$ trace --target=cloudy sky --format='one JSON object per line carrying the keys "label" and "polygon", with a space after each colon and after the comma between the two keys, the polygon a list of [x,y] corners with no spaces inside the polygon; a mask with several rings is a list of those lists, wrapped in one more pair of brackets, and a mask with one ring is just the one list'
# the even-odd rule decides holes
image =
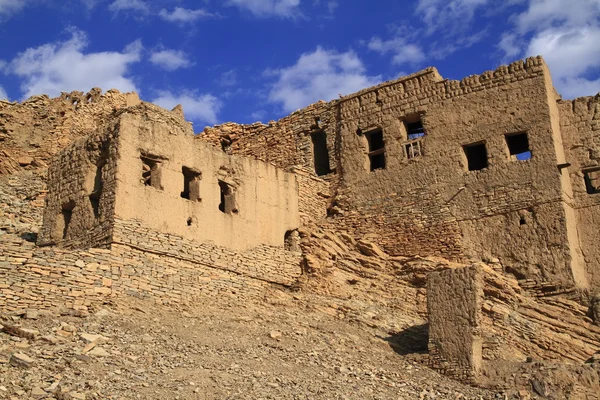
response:
{"label": "cloudy sky", "polygon": [[460,79],[530,55],[543,55],[550,66],[555,86],[565,99],[594,94],[600,91],[600,0],[0,0],[0,97],[19,101],[36,94],[59,95],[61,91],[88,90],[93,87],[138,92],[143,99],[171,108],[180,102],[198,132],[206,125],[232,121],[248,123],[276,119],[318,100],[327,100],[434,65],[445,78]]}

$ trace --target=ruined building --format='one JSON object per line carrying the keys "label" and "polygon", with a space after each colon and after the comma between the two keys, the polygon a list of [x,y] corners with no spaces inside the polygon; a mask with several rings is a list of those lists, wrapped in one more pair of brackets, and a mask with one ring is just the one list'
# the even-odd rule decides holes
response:
{"label": "ruined building", "polygon": [[[79,132],[63,151],[58,144],[48,171],[48,192],[36,247],[11,251],[19,267],[0,270],[6,284],[0,284],[0,306],[14,309],[32,306],[47,308],[61,304],[81,310],[106,297],[134,293],[152,296],[164,302],[190,302],[202,295],[236,294],[242,298],[261,298],[274,287],[293,287],[320,263],[350,268],[361,266],[386,272],[391,283],[401,256],[437,256],[463,263],[487,262],[497,269],[473,268],[429,277],[430,350],[434,358],[461,379],[469,379],[481,369],[481,359],[501,359],[515,348],[584,361],[600,349],[596,335],[600,330],[581,318],[581,306],[570,298],[559,305],[569,323],[587,326],[576,331],[577,343],[568,352],[556,350],[571,340],[563,325],[558,336],[533,317],[542,306],[533,299],[557,293],[592,293],[600,289],[600,249],[597,229],[600,213],[600,96],[563,101],[554,89],[547,65],[538,56],[458,81],[444,79],[434,67],[328,102],[318,102],[276,121],[246,125],[230,123],[208,128],[196,135],[178,107],[170,112],[139,100],[135,94],[76,95],[60,115],[49,118],[74,118],[59,127]],[[0,173],[39,161],[37,147],[28,154],[0,162]],[[417,288],[412,301],[423,309],[424,278],[408,278]],[[22,106],[45,114],[45,99],[34,99]],[[458,344],[447,338],[450,328],[466,339]],[[76,117],[79,109],[95,117],[82,123]],[[0,102],[0,113],[19,106]],[[539,313],[562,315],[550,307]],[[530,336],[540,337],[540,342],[531,344]],[[534,336],[527,329],[540,325]]]}
{"label": "ruined building", "polygon": [[283,245],[284,237],[299,227],[296,184],[293,175],[247,158],[232,158],[202,143],[209,140],[230,154],[251,156],[285,170],[300,166],[323,178],[335,194],[329,205],[327,221],[357,237],[368,235],[390,255],[440,255],[458,260],[473,258],[498,259],[517,276],[573,284],[582,288],[600,286],[600,252],[595,223],[600,217],[600,150],[597,138],[598,112],[595,98],[562,101],[552,86],[550,74],[542,58],[533,58],[458,81],[444,80],[433,67],[327,103],[319,102],[268,125],[257,124],[246,126],[230,124],[209,128],[194,140],[190,126],[182,131],[174,121],[156,121],[124,112],[112,126],[66,151],[50,170],[50,194],[39,244],[66,242],[83,246],[106,245],[115,241],[122,220],[135,220],[156,231],[177,234],[190,239],[208,240],[237,249],[263,244]]}

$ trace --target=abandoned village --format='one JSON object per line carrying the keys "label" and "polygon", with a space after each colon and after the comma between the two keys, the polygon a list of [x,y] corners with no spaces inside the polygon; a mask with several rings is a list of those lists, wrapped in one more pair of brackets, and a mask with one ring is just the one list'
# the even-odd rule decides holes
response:
{"label": "abandoned village", "polygon": [[[600,260],[600,96],[563,100],[553,87],[549,69],[539,56],[457,81],[447,80],[432,67],[329,102],[320,101],[274,122],[245,125],[226,123],[195,133],[180,106],[170,111],[140,100],[136,94],[111,91],[72,92],[54,100],[41,95],[20,103],[0,102],[0,151],[6,155],[0,162],[0,176],[27,170],[47,171],[47,189],[38,200],[38,225],[33,241],[10,235],[0,236],[0,309],[8,313],[26,309],[49,310],[64,307],[84,314],[106,300],[135,294],[164,304],[201,303],[203,298],[229,295],[244,301],[262,301],[272,288],[301,291],[306,282],[336,268],[378,274],[393,298],[397,278],[404,273],[416,300],[398,305],[394,312],[415,308],[428,323],[428,366],[463,382],[478,384],[486,365],[502,360],[525,362],[526,356],[580,365],[599,358],[600,344]],[[409,270],[406,259],[445,258],[443,264]],[[48,138],[33,147],[25,145],[43,129]]]}

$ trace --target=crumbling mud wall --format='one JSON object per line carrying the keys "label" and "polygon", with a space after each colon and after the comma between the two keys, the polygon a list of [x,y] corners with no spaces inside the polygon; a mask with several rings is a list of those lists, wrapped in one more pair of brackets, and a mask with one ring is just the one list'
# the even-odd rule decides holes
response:
{"label": "crumbling mud wall", "polygon": [[432,367],[452,376],[459,380],[474,381],[482,369],[482,331],[483,279],[483,271],[477,266],[429,273],[427,283],[427,301],[429,328],[429,349]]}
{"label": "crumbling mud wall", "polygon": [[194,139],[191,127],[173,118],[173,114],[151,105],[145,105],[125,111],[119,118],[119,151],[115,215],[122,220],[138,220],[156,231],[175,234],[199,241],[211,241],[218,245],[238,250],[247,250],[262,244],[284,246],[286,236],[299,227],[298,196],[298,184],[294,175],[252,158],[228,155],[208,144]]}
{"label": "crumbling mud wall", "polygon": [[134,105],[140,102],[136,93],[122,93],[113,89],[103,94],[101,89],[95,88],[88,93],[78,92],[64,93],[59,97],[50,99],[47,95],[34,96],[21,103],[0,100],[0,175],[5,175],[24,169],[45,169],[53,156],[78,139],[95,132],[110,119],[115,110]]}
{"label": "crumbling mud wall", "polygon": [[48,184],[51,189],[46,197],[44,213],[44,223],[39,231],[38,245],[62,244],[62,246],[82,248],[91,247],[107,247],[111,241],[117,181],[116,173],[117,167],[117,156],[116,127],[112,125],[99,130],[98,132],[80,140],[59,154],[50,165],[48,172]]}
{"label": "crumbling mud wall", "polygon": [[66,149],[50,167],[47,203],[43,227],[38,241],[40,245],[55,244],[74,248],[91,247],[105,247],[111,243],[114,219],[142,221],[145,226],[158,232],[171,233],[199,241],[208,241],[237,250],[246,250],[262,244],[284,246],[286,237],[299,227],[298,198],[298,185],[294,175],[248,157],[230,156],[206,143],[194,140],[191,125],[183,120],[180,115],[149,104],[119,110],[105,129]]}
{"label": "crumbling mud wall", "polygon": [[[227,124],[207,129],[196,138],[219,145],[228,153],[249,155],[285,168],[298,164],[329,183],[328,218],[319,222],[348,232],[357,239],[368,236],[392,255],[437,255],[456,260],[474,258],[499,259],[517,276],[587,287],[588,283],[581,252],[570,181],[562,170],[567,158],[562,141],[556,95],[547,66],[538,56],[458,81],[444,80],[434,67],[327,103],[319,102],[276,122],[248,125]],[[320,130],[326,132],[326,150],[331,168],[325,174],[317,160],[322,152],[312,139]]]}
{"label": "crumbling mud wall", "polygon": [[600,96],[585,97],[570,101],[558,101],[560,116],[560,128],[563,136],[563,140],[568,163],[563,173],[571,178],[573,198],[571,203],[577,214],[577,223],[576,227],[581,245],[582,255],[591,286],[600,288],[600,249],[598,245],[600,236],[597,229],[600,223]]}
{"label": "crumbling mud wall", "polygon": [[[573,270],[581,268],[572,255],[579,243],[569,243],[566,222],[568,218],[563,207],[563,192],[548,95],[547,69],[541,58],[532,58],[459,81],[443,80],[434,68],[340,99],[340,153],[343,172],[341,190],[343,203],[361,235],[372,232],[382,237],[378,241],[390,254],[446,254],[453,258],[468,257],[498,258],[517,273],[575,282]],[[513,153],[530,151],[529,159],[521,161]],[[512,147],[514,140],[522,141]],[[423,130],[415,130],[415,123]]]}

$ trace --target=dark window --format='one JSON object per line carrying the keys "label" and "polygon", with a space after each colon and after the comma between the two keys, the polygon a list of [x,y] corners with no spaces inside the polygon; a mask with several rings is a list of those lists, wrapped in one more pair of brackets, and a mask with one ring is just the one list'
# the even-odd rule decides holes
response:
{"label": "dark window", "polygon": [[311,134],[312,144],[313,142],[313,148],[314,166],[316,174],[319,176],[325,175],[330,173],[329,154],[327,144],[327,134],[323,131],[318,131]]}
{"label": "dark window", "polygon": [[100,215],[100,200],[103,189],[103,178],[102,173],[103,169],[107,162],[106,158],[102,157],[96,164],[96,170],[94,180],[94,185],[92,191],[89,196],[90,203],[92,207],[95,218],[98,218]]}
{"label": "dark window", "polygon": [[415,140],[415,141],[407,143],[404,146],[407,159],[411,159],[417,157],[422,156],[422,152],[421,141],[419,140]]}
{"label": "dark window", "polygon": [[586,190],[588,194],[596,194],[600,193],[600,168],[583,171],[585,180]]}
{"label": "dark window", "polygon": [[522,132],[522,133],[509,134],[505,135],[505,137],[511,159],[522,160],[526,160],[530,159],[532,155],[529,146],[528,138],[526,133]]}
{"label": "dark window", "polygon": [[488,165],[488,160],[486,147],[484,142],[474,143],[475,144],[464,145],[463,148],[466,158],[467,158],[468,168],[469,171],[480,170],[486,168]]}
{"label": "dark window", "polygon": [[380,129],[378,129],[373,131],[365,133],[368,143],[368,153],[370,164],[370,170],[373,171],[379,169],[384,169],[386,164],[385,159],[385,150],[384,146],[383,131]]}
{"label": "dark window", "polygon": [[223,181],[218,182],[220,189],[220,199],[219,210],[224,213],[229,214],[233,213],[237,215],[238,211],[235,199],[233,187],[229,184]]}
{"label": "dark window", "polygon": [[61,215],[62,213],[62,239],[66,239],[68,232],[69,227],[72,217],[74,207],[75,209],[75,204],[72,200],[62,206]]}
{"label": "dark window", "polygon": [[425,131],[423,127],[422,122],[420,120],[413,122],[409,122],[405,121],[404,123],[406,128],[407,134],[407,138],[408,140],[412,140],[420,138],[424,136],[425,136]]}
{"label": "dark window", "polygon": [[201,173],[184,166],[182,168],[182,172],[184,179],[184,185],[183,190],[180,195],[183,198],[194,201],[201,201],[200,192],[200,187]]}
{"label": "dark window", "polygon": [[141,156],[142,164],[142,181],[145,186],[150,186],[160,190],[164,189],[161,184],[161,162],[159,159],[149,156]]}

